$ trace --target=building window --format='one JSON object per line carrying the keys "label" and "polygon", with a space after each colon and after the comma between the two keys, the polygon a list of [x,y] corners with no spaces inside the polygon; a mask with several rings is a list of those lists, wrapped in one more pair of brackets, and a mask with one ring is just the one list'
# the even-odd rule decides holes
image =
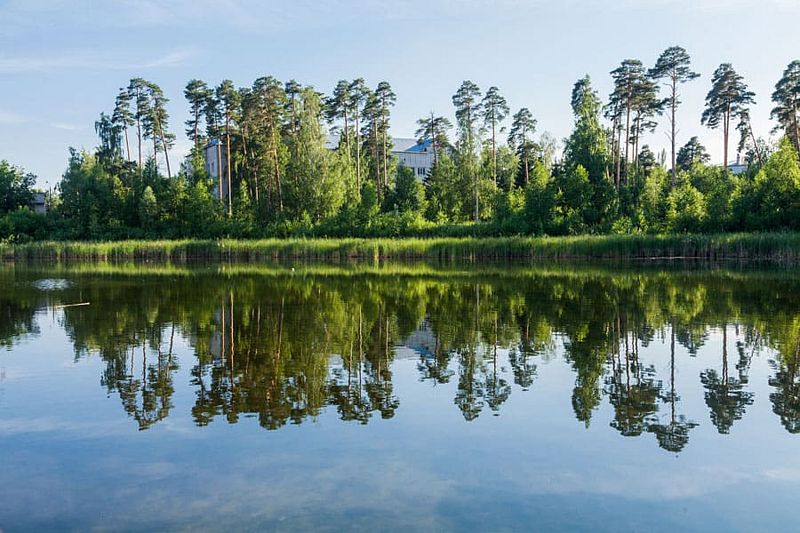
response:
{"label": "building window", "polygon": [[417,170],[417,174],[421,176],[424,176],[425,174],[425,168],[423,167],[419,167]]}

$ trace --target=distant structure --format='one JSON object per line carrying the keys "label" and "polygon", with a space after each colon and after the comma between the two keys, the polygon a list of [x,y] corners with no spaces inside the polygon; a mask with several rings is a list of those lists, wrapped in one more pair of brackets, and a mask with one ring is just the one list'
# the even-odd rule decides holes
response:
{"label": "distant structure", "polygon": [[744,174],[747,170],[749,166],[745,163],[741,163],[738,159],[737,161],[729,163],[728,168],[733,174],[738,176]]}
{"label": "distant structure", "polygon": [[46,193],[42,192],[33,192],[32,199],[30,205],[29,204],[30,209],[36,213],[44,214],[47,213]]}
{"label": "distant structure", "polygon": [[[416,139],[408,138],[395,138],[392,138],[392,153],[398,160],[400,164],[410,169],[419,180],[421,180],[428,175],[433,166],[434,158],[431,140],[426,140],[420,143]],[[340,135],[328,135],[326,142],[326,147],[331,150],[338,149],[340,142]]]}
{"label": "distant structure", "polygon": [[428,138],[421,143],[414,139],[393,138],[393,149],[392,153],[397,157],[400,163],[412,170],[417,178],[421,180],[429,174],[434,165],[433,143]]}
{"label": "distant structure", "polygon": [[[212,184],[213,190],[212,192],[215,199],[227,199],[227,177],[222,169],[226,169],[226,151],[218,139],[211,139],[204,149],[205,170]],[[218,191],[220,180],[220,176],[222,176],[222,191]]]}

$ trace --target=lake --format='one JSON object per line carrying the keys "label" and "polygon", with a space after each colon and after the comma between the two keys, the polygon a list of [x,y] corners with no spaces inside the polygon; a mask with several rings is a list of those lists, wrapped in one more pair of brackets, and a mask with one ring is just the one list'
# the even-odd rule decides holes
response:
{"label": "lake", "polygon": [[695,264],[640,266],[532,265],[419,265],[134,265],[0,266],[0,530],[22,530],[439,530],[787,530],[795,527],[800,480],[800,275],[791,269]]}

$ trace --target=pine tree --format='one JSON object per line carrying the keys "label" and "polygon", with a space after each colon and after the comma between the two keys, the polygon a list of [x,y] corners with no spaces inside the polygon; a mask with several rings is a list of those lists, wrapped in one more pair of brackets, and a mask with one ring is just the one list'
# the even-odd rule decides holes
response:
{"label": "pine tree", "polygon": [[133,116],[137,131],[138,149],[138,164],[139,168],[143,168],[143,123],[149,115],[150,102],[148,92],[147,82],[140,78],[131,79],[127,90],[129,102],[132,102],[134,107]]}
{"label": "pine tree", "polygon": [[519,156],[522,163],[522,168],[524,172],[524,185],[529,184],[531,156],[533,155],[534,145],[532,137],[536,130],[537,122],[528,108],[522,108],[512,117],[512,123],[508,138],[508,142],[516,151]]}
{"label": "pine tree", "polygon": [[171,170],[168,150],[174,145],[174,136],[168,132],[169,124],[169,116],[165,106],[169,101],[159,86],[149,81],[147,85],[150,101],[148,120],[149,128],[151,134],[154,142],[154,157],[156,157],[159,149],[164,153],[167,171],[167,177],[171,179]]}
{"label": "pine tree", "polygon": [[130,146],[128,134],[128,128],[134,125],[135,121],[130,109],[131,96],[127,89],[122,88],[116,97],[115,106],[112,116],[112,121],[117,127],[121,129],[124,135],[126,150],[126,158],[129,162],[131,158]]}
{"label": "pine tree", "polygon": [[481,103],[481,108],[484,125],[491,129],[492,178],[495,184],[497,183],[497,134],[498,126],[507,116],[509,112],[509,108],[506,99],[500,95],[498,88],[493,86],[488,89]]}
{"label": "pine tree", "polygon": [[185,122],[186,128],[186,134],[192,140],[195,150],[199,150],[202,137],[200,131],[205,108],[208,99],[210,95],[210,90],[205,82],[195,79],[188,82],[184,90],[184,95],[189,104],[190,110],[190,118]]}
{"label": "pine tree", "polygon": [[[282,84],[276,79],[270,76],[258,78],[253,84],[251,92],[253,105],[252,110],[255,132],[263,151],[270,163],[273,185],[277,200],[277,209],[280,214],[284,207],[282,185],[282,168],[284,159],[281,154],[285,151],[281,133],[281,129],[288,100]],[[292,142],[297,142],[290,131],[288,136]]]}
{"label": "pine tree", "polygon": [[723,131],[724,161],[724,168],[728,169],[728,149],[731,120],[735,118],[741,118],[741,114],[747,110],[749,105],[754,104],[754,93],[750,91],[740,75],[736,73],[731,64],[726,63],[719,65],[712,78],[712,87],[706,98],[706,107],[702,115],[701,123],[713,129],[721,126]]}
{"label": "pine tree", "polygon": [[380,131],[382,148],[381,154],[383,167],[383,186],[387,191],[389,186],[388,180],[389,172],[389,167],[388,163],[391,149],[391,140],[388,134],[389,128],[390,108],[394,106],[396,102],[396,95],[388,82],[383,81],[379,83],[376,89],[375,94],[379,104]]}
{"label": "pine tree", "polygon": [[710,161],[710,157],[705,148],[700,142],[698,137],[694,136],[682,147],[679,150],[676,157],[676,165],[679,170],[688,171],[697,163],[706,164]]}
{"label": "pine tree", "polygon": [[[634,59],[625,59],[618,68],[611,72],[614,83],[614,90],[610,97],[610,101],[614,102],[621,115],[624,115],[624,140],[625,144],[624,161],[626,165],[630,162],[630,147],[634,142],[631,135],[632,127],[632,115],[634,119],[633,127],[635,132],[639,128],[636,122],[642,112],[646,112],[651,103],[650,98],[652,84],[647,78],[646,73],[641,61]],[[621,180],[621,168],[618,164],[614,183],[619,188]]]}
{"label": "pine tree", "polygon": [[447,132],[452,128],[452,123],[446,117],[436,116],[432,111],[429,117],[422,118],[417,120],[418,128],[415,133],[419,144],[429,140],[433,151],[434,166],[438,163],[440,151],[447,150],[450,146]]}
{"label": "pine tree", "polygon": [[224,80],[216,89],[216,100],[220,103],[222,115],[224,119],[224,128],[226,143],[226,174],[227,184],[228,216],[232,216],[232,198],[233,194],[231,164],[231,138],[235,116],[240,105],[239,94],[231,80]]}
{"label": "pine tree", "polygon": [[223,119],[220,102],[216,96],[215,91],[209,91],[205,103],[204,110],[206,126],[206,134],[209,139],[213,139],[216,148],[215,153],[217,173],[217,198],[221,205],[224,201],[223,184],[223,174],[221,166],[222,156],[220,140],[220,136],[223,130],[221,126]]}
{"label": "pine tree", "polygon": [[479,174],[477,170],[476,156],[479,146],[478,120],[481,115],[481,105],[480,100],[481,92],[477,85],[468,80],[464,81],[452,99],[454,105],[456,109],[455,113],[459,135],[458,146],[458,165],[463,178],[474,183],[474,221],[479,222]]}
{"label": "pine tree", "polygon": [[782,77],[776,85],[775,90],[772,95],[772,100],[776,105],[771,114],[771,118],[777,120],[778,124],[776,130],[782,129],[792,142],[796,150],[800,153],[800,60],[795,60],[790,63],[784,71]]}
{"label": "pine tree", "polygon": [[355,141],[356,147],[356,165],[357,185],[360,190],[362,173],[361,164],[361,121],[363,109],[370,92],[365,83],[364,78],[358,78],[351,82],[348,88],[349,98],[349,111],[354,120],[354,124],[356,137]]}
{"label": "pine tree", "polygon": [[340,119],[344,121],[341,130],[340,146],[344,146],[348,156],[352,156],[351,152],[349,136],[350,136],[350,110],[351,104],[350,83],[345,80],[340,80],[335,87],[332,95],[325,100],[326,108],[326,115],[329,122],[334,123]]}
{"label": "pine tree", "polygon": [[690,67],[691,59],[686,50],[678,46],[674,46],[665,50],[658,59],[654,68],[649,70],[649,76],[656,80],[664,80],[670,91],[669,96],[663,101],[670,109],[670,121],[671,161],[672,187],[675,188],[677,183],[676,148],[676,137],[677,133],[676,112],[677,108],[680,104],[679,85],[698,78],[699,74],[692,71]]}

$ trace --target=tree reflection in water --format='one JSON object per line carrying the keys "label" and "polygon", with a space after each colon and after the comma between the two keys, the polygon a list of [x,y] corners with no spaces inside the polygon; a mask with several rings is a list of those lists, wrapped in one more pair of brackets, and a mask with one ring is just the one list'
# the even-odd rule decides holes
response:
{"label": "tree reflection in water", "polygon": [[[626,438],[653,435],[662,448],[676,453],[684,449],[697,422],[683,414],[678,389],[697,377],[677,376],[682,356],[676,353],[676,343],[690,356],[707,351],[712,335],[722,337],[721,360],[698,375],[711,422],[721,434],[727,433],[755,401],[747,376],[753,357],[766,349],[773,351],[770,401],[783,426],[792,433],[800,432],[800,287],[794,276],[715,272],[614,272],[534,268],[491,275],[461,271],[441,272],[408,268],[397,273],[354,273],[344,268],[298,274],[275,268],[237,273],[198,271],[165,271],[66,272],[73,283],[45,297],[24,280],[37,272],[2,271],[0,343],[7,346],[37,331],[36,310],[60,302],[91,301],[91,307],[63,309],[60,319],[78,358],[96,352],[105,362],[101,382],[110,394],[118,395],[125,411],[143,430],[168,417],[173,406],[174,377],[181,365],[188,365],[195,397],[191,415],[201,427],[220,419],[235,424],[241,416],[255,417],[266,430],[301,423],[332,407],[342,420],[367,424],[374,416],[390,420],[402,407],[393,382],[396,359],[413,354],[420,381],[452,390],[453,403],[467,422],[489,413],[501,414],[510,397],[535,388],[541,363],[556,358],[566,361],[574,374],[571,402],[575,418],[588,427],[605,401],[614,413],[609,425]],[[191,360],[179,361],[174,351],[177,341],[190,346]],[[739,361],[730,361],[728,350],[733,341]]]}

